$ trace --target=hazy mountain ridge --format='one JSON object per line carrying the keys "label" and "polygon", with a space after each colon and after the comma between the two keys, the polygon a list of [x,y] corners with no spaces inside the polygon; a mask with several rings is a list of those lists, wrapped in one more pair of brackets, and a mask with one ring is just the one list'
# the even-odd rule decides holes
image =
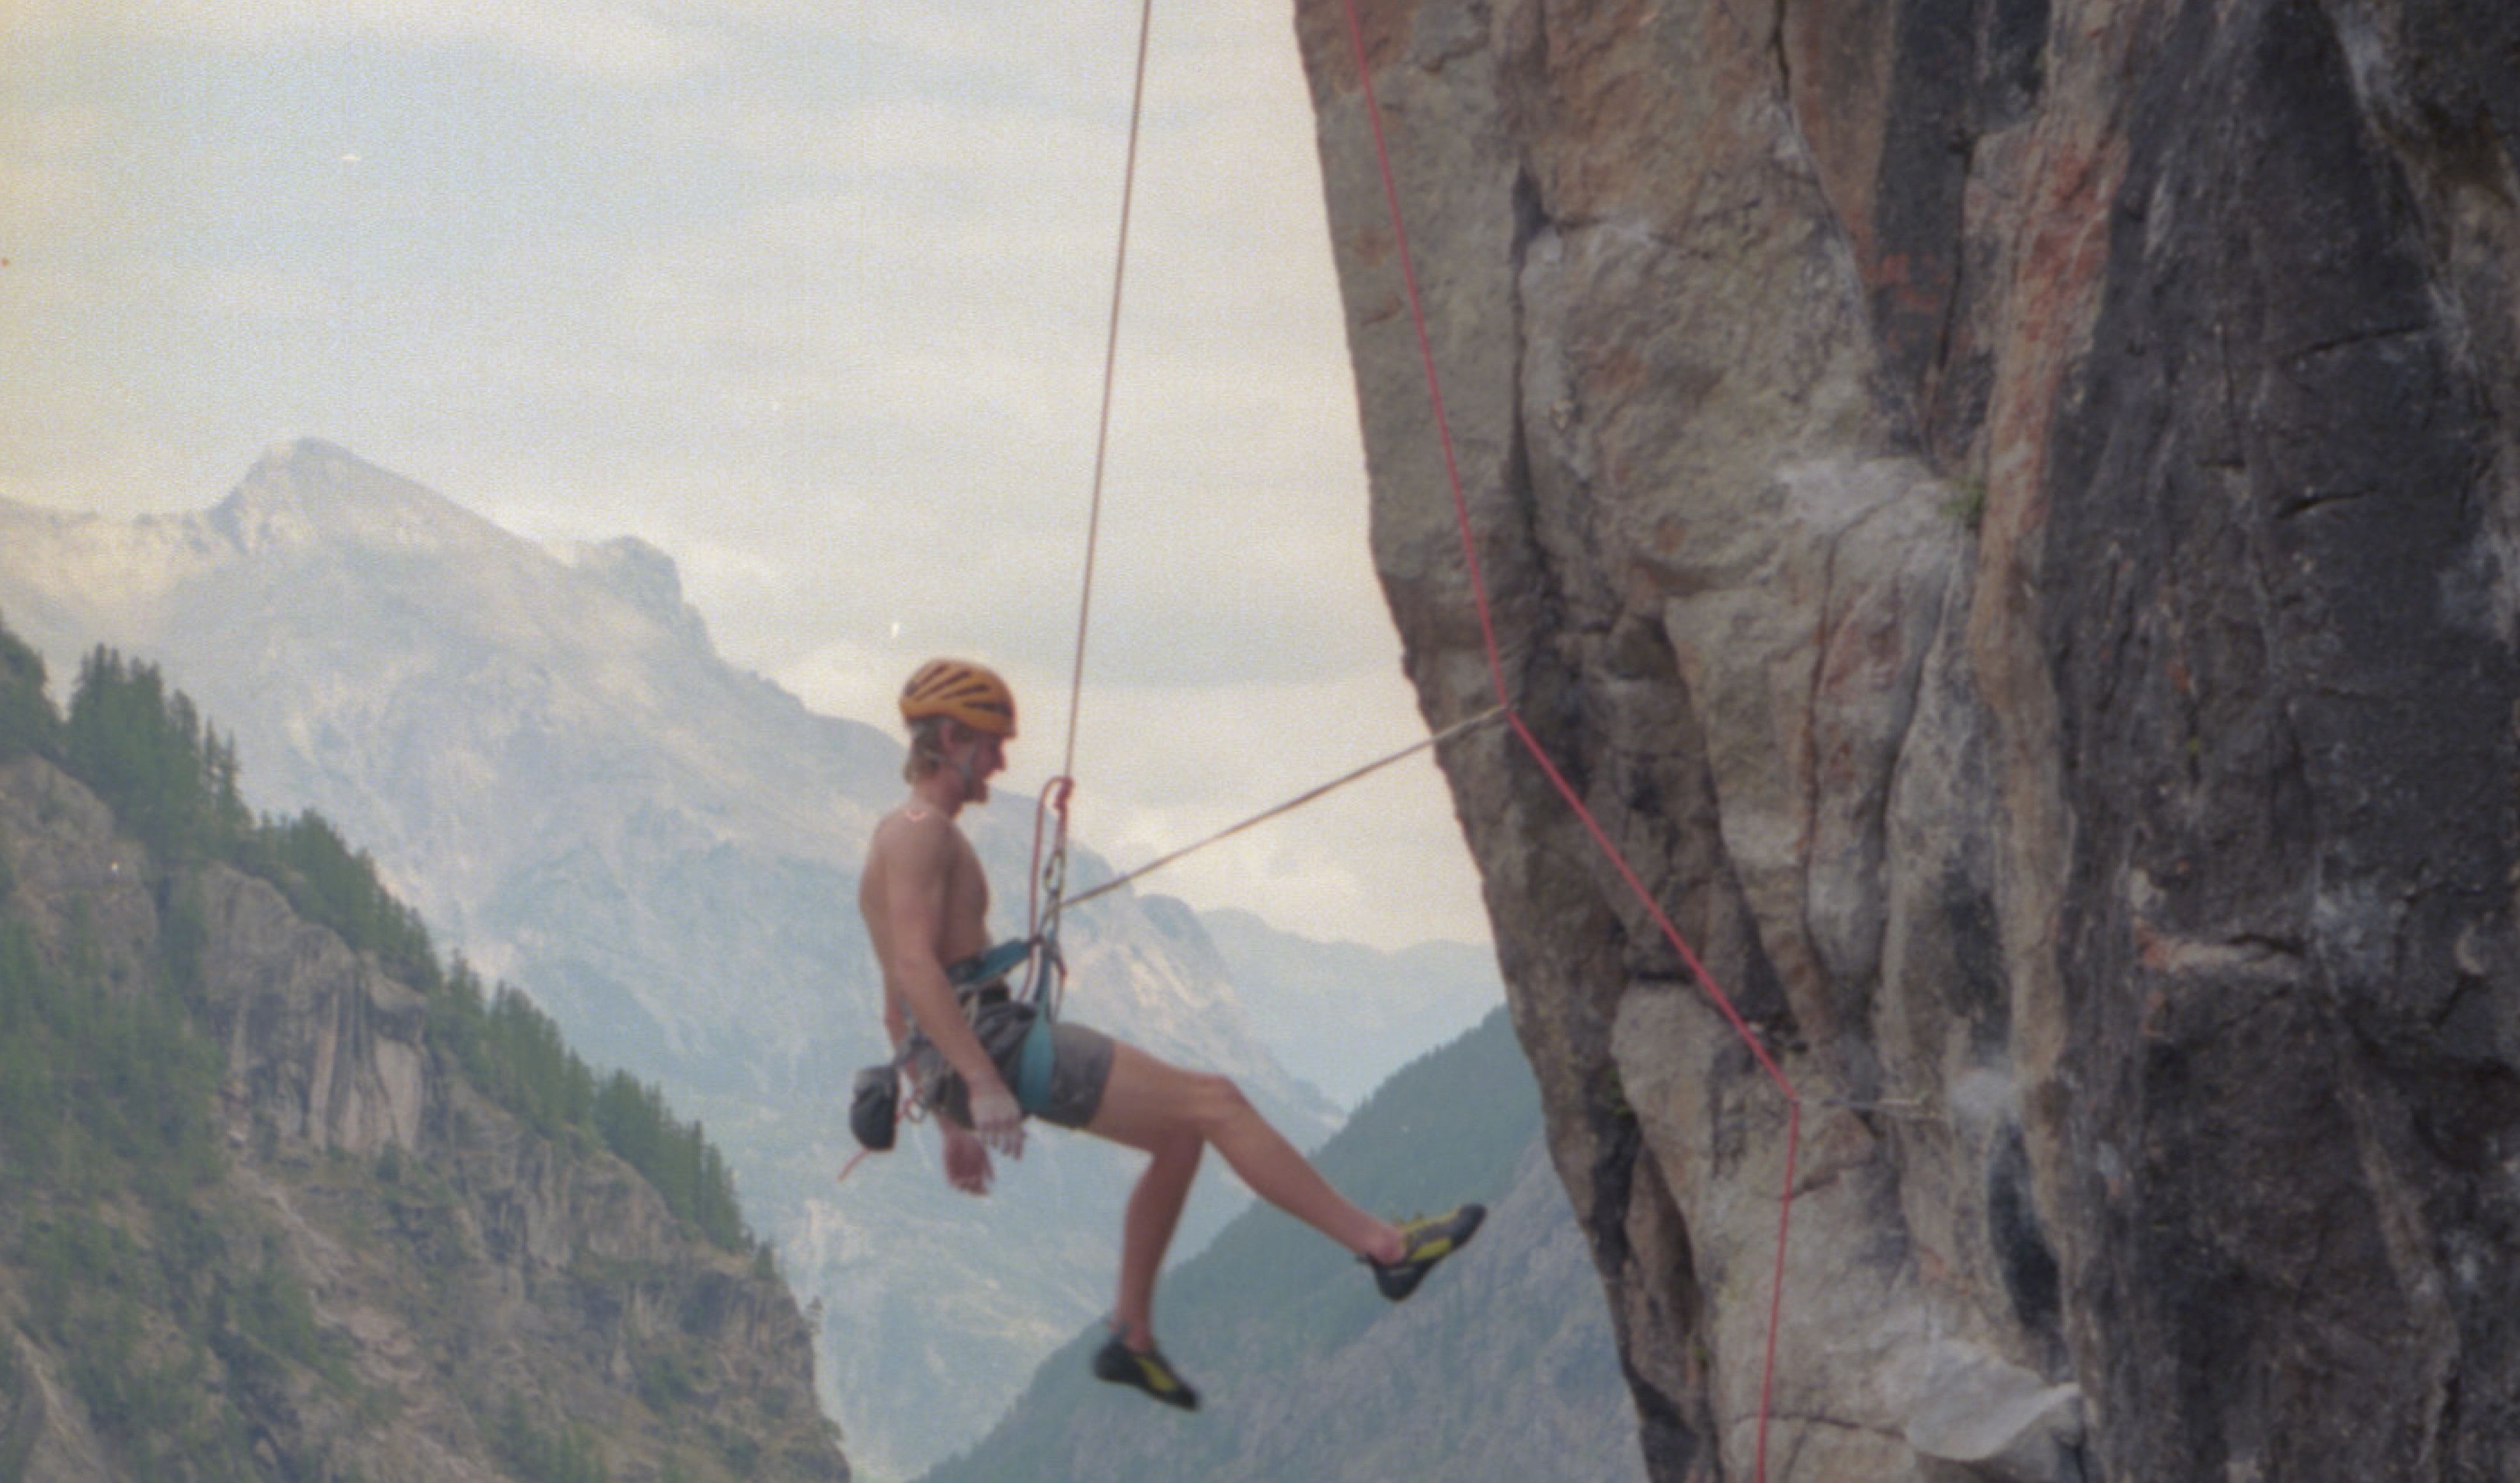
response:
{"label": "hazy mountain ridge", "polygon": [[[918,1138],[833,1191],[830,1177],[850,1151],[837,1106],[854,1066],[879,1057],[876,978],[852,906],[857,863],[872,822],[901,794],[898,741],[875,729],[811,714],[794,697],[716,657],[663,553],[626,539],[573,549],[573,564],[340,449],[306,441],[275,450],[213,511],[118,522],[0,505],[0,607],[59,666],[100,641],[165,663],[239,743],[261,798],[287,809],[314,805],[374,852],[386,877],[483,970],[528,988],[589,1056],[657,1079],[734,1159],[755,1227],[780,1241],[792,1280],[834,1317],[823,1345],[823,1394],[849,1432],[853,1460],[874,1476],[919,1466],[987,1425],[1047,1348],[1106,1304],[1129,1161],[1083,1140],[1046,1136],[984,1205],[944,1191]],[[1280,1068],[1251,1033],[1194,921],[1186,932],[1124,893],[1069,918],[1070,1012],[1181,1059],[1232,1073],[1303,1143],[1329,1127],[1333,1109]],[[996,924],[1015,928],[1030,838],[1030,799],[1005,795],[968,820],[1002,895]],[[1182,1236],[1192,1247],[1240,1200],[1228,1181],[1207,1180]],[[1086,852],[1071,875],[1091,882],[1108,869]]]}
{"label": "hazy mountain ridge", "polygon": [[1387,1304],[1348,1255],[1273,1209],[1252,1208],[1164,1281],[1156,1322],[1167,1353],[1203,1391],[1203,1411],[1192,1420],[1089,1376],[1088,1357],[1104,1335],[1092,1328],[1048,1359],[1005,1420],[971,1451],[933,1469],[922,1483],[1091,1483],[1109,1478],[1205,1479],[1207,1483],[1374,1483],[1410,1476],[1627,1483],[1644,1476],[1632,1409],[1596,1273],[1541,1142],[1537,1090],[1501,1006],[1468,1034],[1410,1063],[1373,1094],[1317,1155],[1325,1174],[1365,1204],[1402,1214],[1481,1198],[1492,1211],[1477,1239],[1404,1305]]}
{"label": "hazy mountain ridge", "polygon": [[[1275,927],[1250,912],[1225,908],[1197,913],[1199,923],[1231,977],[1251,1029],[1282,1062],[1344,1105],[1354,1106],[1412,1058],[1467,1031],[1503,1000],[1503,983],[1492,950],[1470,943],[1427,942],[1389,952],[1351,942],[1325,942]],[[1335,1023],[1340,1033],[1325,1037],[1322,1026]]]}

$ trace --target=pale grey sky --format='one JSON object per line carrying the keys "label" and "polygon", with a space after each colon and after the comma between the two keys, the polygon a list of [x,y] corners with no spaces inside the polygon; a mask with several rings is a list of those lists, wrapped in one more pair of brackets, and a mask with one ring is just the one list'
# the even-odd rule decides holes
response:
{"label": "pale grey sky", "polygon": [[[1129,0],[14,0],[0,20],[0,496],[121,515],[213,503],[276,438],[323,435],[531,536],[576,540],[635,532],[673,554],[722,651],[830,712],[883,723],[900,674],[934,651],[999,663],[1027,702],[1013,783],[1029,790],[1056,767],[1063,729],[1137,9]],[[1422,736],[1368,559],[1363,468],[1305,93],[1285,2],[1158,7],[1080,748],[1077,829],[1119,866],[1152,856]],[[1200,905],[1242,905],[1304,934],[1397,945],[1426,937],[1485,938],[1475,886],[1439,777],[1420,759],[1150,880]]]}

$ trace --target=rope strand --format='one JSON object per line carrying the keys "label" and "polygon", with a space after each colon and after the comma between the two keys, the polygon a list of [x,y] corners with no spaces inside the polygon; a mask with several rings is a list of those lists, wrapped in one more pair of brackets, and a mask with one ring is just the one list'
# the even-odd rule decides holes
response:
{"label": "rope strand", "polygon": [[1061,777],[1073,778],[1082,689],[1116,373],[1116,360],[1127,263],[1129,235],[1150,37],[1152,0],[1142,0],[1128,136],[1094,464],[1083,577],[1071,678],[1071,690]]}
{"label": "rope strand", "polygon": [[1793,1086],[1692,950],[1518,713],[1513,712],[1472,524],[1443,400],[1440,381],[1418,283],[1357,0],[1342,0],[1363,98],[1393,231],[1399,269],[1422,365],[1493,690],[1521,743],[1585,828],[1786,1101],[1785,1179],[1779,1197],[1779,1221],[1756,1430],[1754,1479],[1765,1483],[1794,1175],[1798,1151],[1801,1104]]}
{"label": "rope strand", "polygon": [[1509,714],[1500,705],[1457,723],[1415,743],[1364,765],[1201,839],[1172,851],[1072,898],[1066,905],[1076,907],[1111,892],[1201,849],[1303,806],[1381,769],[1435,746],[1483,724]]}

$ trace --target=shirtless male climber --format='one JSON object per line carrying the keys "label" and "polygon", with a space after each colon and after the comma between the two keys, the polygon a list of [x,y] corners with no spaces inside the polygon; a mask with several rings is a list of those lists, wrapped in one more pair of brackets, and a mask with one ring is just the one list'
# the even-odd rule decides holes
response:
{"label": "shirtless male climber", "polygon": [[[1020,1157],[1025,1113],[1012,1088],[1031,1008],[1011,1001],[1003,976],[982,982],[989,888],[973,849],[955,822],[964,806],[985,802],[1016,728],[1012,696],[997,674],[978,664],[940,658],[921,667],[904,689],[899,706],[912,738],[904,771],[913,796],[874,831],[858,902],[883,973],[885,1027],[927,1106],[939,1113],[945,1177],[955,1189],[982,1195],[993,1178],[992,1153]],[[1156,1278],[1204,1149],[1212,1146],[1254,1191],[1369,1263],[1384,1296],[1406,1298],[1434,1265],[1469,1239],[1485,1214],[1479,1204],[1395,1226],[1368,1214],[1337,1192],[1225,1077],[1183,1069],[1092,1029],[1060,1020],[1052,1027],[1055,1060],[1037,1116],[1143,1150],[1150,1157],[1127,1204],[1112,1335],[1093,1360],[1098,1378],[1140,1388],[1169,1405],[1195,1411],[1198,1395],[1171,1367],[1154,1344],[1150,1314]]]}

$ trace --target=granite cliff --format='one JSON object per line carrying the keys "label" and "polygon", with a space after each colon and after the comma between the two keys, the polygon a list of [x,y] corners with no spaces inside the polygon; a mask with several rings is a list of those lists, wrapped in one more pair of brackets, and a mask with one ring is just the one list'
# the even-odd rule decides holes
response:
{"label": "granite cliff", "polygon": [[[2479,0],[1357,0],[1514,702],[1788,1071],[1802,1111],[1768,1476],[1864,1480],[2493,1479],[2520,1470],[2520,945],[2513,937],[2520,433],[2520,9]],[[1483,875],[1518,1034],[1538,1072],[1552,1151],[1604,1281],[1655,1478],[1751,1476],[1788,1109],[1507,732],[1450,742],[1443,758]],[[1430,725],[1491,703],[1479,638],[1341,0],[1298,0],[1373,485],[1375,555]]]}

